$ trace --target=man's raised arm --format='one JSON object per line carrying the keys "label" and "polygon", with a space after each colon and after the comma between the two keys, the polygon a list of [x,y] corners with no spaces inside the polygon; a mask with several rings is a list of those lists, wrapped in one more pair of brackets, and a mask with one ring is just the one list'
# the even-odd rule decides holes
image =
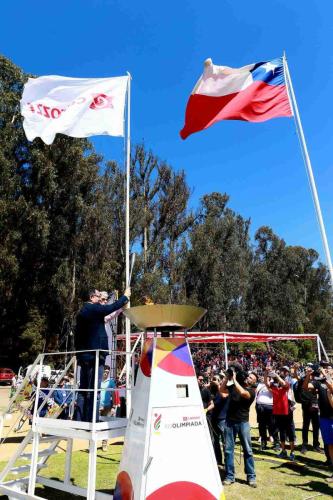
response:
{"label": "man's raised arm", "polygon": [[246,399],[250,399],[251,397],[251,393],[246,389],[241,386],[238,382],[236,378],[236,374],[234,371],[233,376],[233,380],[236,391],[240,394],[240,396]]}

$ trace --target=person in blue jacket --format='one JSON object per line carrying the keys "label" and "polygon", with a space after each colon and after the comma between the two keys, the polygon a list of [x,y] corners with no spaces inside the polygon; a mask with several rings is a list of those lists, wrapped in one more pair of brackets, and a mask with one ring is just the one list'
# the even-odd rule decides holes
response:
{"label": "person in blue jacket", "polygon": [[[38,411],[37,412],[39,417],[47,417],[49,406],[51,406],[53,402],[53,398],[49,398],[49,394],[50,390],[48,386],[49,385],[49,381],[47,377],[44,376],[41,378],[39,394],[37,404]],[[35,382],[35,386],[37,386],[37,379]],[[45,404],[44,403],[45,400],[47,400]]]}
{"label": "person in blue jacket", "polygon": [[69,406],[73,398],[73,394],[68,388],[68,384],[69,380],[68,377],[63,377],[59,384],[59,388],[54,391],[53,396],[55,403],[62,407],[62,411],[58,418],[61,419],[68,419],[69,415]]}
{"label": "person in blue jacket", "polygon": [[[79,384],[81,389],[93,389],[95,377],[95,351],[99,349],[101,350],[108,351],[108,339],[105,328],[104,318],[108,315],[124,306],[128,302],[131,293],[129,286],[125,291],[123,296],[113,303],[105,305],[100,304],[100,292],[96,289],[90,289],[86,294],[86,301],[76,317],[75,344],[76,351],[92,351],[90,352],[78,353],[77,358],[78,364],[80,368],[80,380]],[[93,390],[89,391],[79,391],[77,396],[75,420],[93,422],[93,407],[94,397]],[[98,379],[98,389],[100,389],[104,368],[105,360],[107,352],[100,352],[99,356]],[[100,393],[98,392],[95,418],[97,423],[99,420],[99,405]]]}

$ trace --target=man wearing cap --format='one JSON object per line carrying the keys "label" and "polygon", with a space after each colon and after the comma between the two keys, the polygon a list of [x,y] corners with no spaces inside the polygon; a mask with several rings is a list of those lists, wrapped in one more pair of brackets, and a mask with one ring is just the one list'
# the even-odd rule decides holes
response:
{"label": "man wearing cap", "polygon": [[[91,389],[87,391],[78,392],[75,420],[93,422],[94,390],[96,355],[95,350],[109,351],[108,340],[105,328],[104,318],[108,315],[124,306],[129,300],[131,293],[129,286],[120,299],[111,304],[102,305],[100,302],[101,298],[100,293],[97,289],[93,288],[86,292],[85,297],[86,301],[76,317],[75,344],[77,351],[89,351],[80,353],[77,357],[80,368],[80,389]],[[105,364],[106,352],[99,352],[98,375],[98,380],[97,389],[100,389]],[[95,419],[97,423],[99,419],[99,403],[100,395],[98,391]]]}
{"label": "man wearing cap", "polygon": [[283,375],[285,381],[287,381],[291,389],[294,384],[295,384],[297,380],[291,376],[291,371],[289,366],[285,365],[280,369],[281,375]]}

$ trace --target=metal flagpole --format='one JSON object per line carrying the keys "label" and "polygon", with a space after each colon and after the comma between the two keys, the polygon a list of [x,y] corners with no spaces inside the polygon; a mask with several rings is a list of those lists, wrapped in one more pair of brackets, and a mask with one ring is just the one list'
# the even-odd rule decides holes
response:
{"label": "metal flagpole", "polygon": [[333,267],[324,224],[319,201],[318,195],[311,164],[310,158],[308,152],[300,117],[295,95],[292,84],[288,66],[285,54],[283,56],[284,70],[286,78],[287,88],[295,120],[297,132],[298,134],[303,154],[311,190],[321,234],[323,244],[330,276],[331,287],[333,288]]}
{"label": "metal flagpole", "polygon": [[[127,288],[130,284],[130,266],[129,243],[129,211],[130,189],[130,149],[131,145],[130,136],[130,112],[131,76],[129,72],[127,72],[128,76],[127,103],[127,123],[126,158],[126,206],[125,229],[125,243],[126,265],[125,274],[126,284]],[[125,321],[126,347],[126,415],[129,417],[131,406],[131,391],[129,390],[130,384],[131,357],[130,353],[131,349],[130,332],[130,319],[126,317]]]}

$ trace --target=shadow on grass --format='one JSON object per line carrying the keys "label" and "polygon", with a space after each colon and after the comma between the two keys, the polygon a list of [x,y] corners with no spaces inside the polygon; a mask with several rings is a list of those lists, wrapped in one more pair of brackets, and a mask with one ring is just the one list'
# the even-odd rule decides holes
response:
{"label": "shadow on grass", "polygon": [[[328,477],[326,472],[325,471],[321,471],[317,469],[313,469],[308,467],[303,466],[297,466],[297,463],[288,462],[281,464],[276,464],[275,468],[273,465],[272,469],[283,473],[288,473],[287,471],[292,470],[297,470],[298,474],[301,476],[313,476],[317,478],[320,477],[324,478]],[[285,472],[280,469],[288,469]]]}
{"label": "shadow on grass", "polygon": [[46,486],[42,487],[37,486],[35,492],[35,494],[49,500],[73,500],[73,494],[47,487]]}
{"label": "shadow on grass", "polygon": [[5,444],[12,443],[21,443],[25,437],[25,435],[21,436],[13,436],[5,438]]}
{"label": "shadow on grass", "polygon": [[[39,496],[48,500],[73,500],[73,494],[67,493],[62,491],[47,487],[46,486],[44,487],[37,485],[35,491],[35,495]],[[0,500],[2,500],[9,499],[7,498],[9,497],[0,495]],[[76,497],[79,498],[81,497]]]}
{"label": "shadow on grass", "polygon": [[[326,458],[324,454],[318,454],[319,459],[318,459],[300,454],[297,449],[295,450],[296,458],[296,463],[290,465],[297,465],[297,462],[302,465],[310,467],[314,467],[321,468],[325,471],[327,469]],[[261,450],[253,446],[253,451],[256,456],[255,457],[256,460],[260,460],[261,456],[264,459],[269,459],[273,462],[275,460],[279,459],[276,452],[272,448],[265,450]],[[290,462],[284,462],[284,465],[288,465]]]}
{"label": "shadow on grass", "polygon": [[[328,467],[325,461],[323,460],[318,460],[311,457],[306,457],[303,455],[302,454],[299,458],[299,461],[304,464],[308,466],[313,466],[325,469]],[[321,457],[323,456],[321,455],[320,455]]]}
{"label": "shadow on grass", "polygon": [[248,484],[247,480],[238,478],[235,478],[235,484],[238,483],[236,484],[240,484],[247,485]]}
{"label": "shadow on grass", "polygon": [[[120,457],[122,453],[121,452],[117,453],[114,453],[111,447],[107,450],[109,451],[103,452],[99,450],[97,452],[96,458],[99,458],[106,461],[120,464]],[[89,450],[87,449],[83,450],[79,450],[83,453],[89,454]],[[113,457],[114,456],[118,454],[119,458],[113,458],[110,456],[108,455],[112,452]]]}
{"label": "shadow on grass", "polygon": [[112,489],[99,489],[98,492],[104,493],[110,495],[114,496],[112,495],[114,495],[114,491],[116,490]]}
{"label": "shadow on grass", "polygon": [[291,487],[300,490],[305,491],[309,493],[318,493],[332,497],[333,493],[333,488],[329,485],[325,483],[318,481],[312,480],[308,482],[301,484],[288,483],[284,484],[288,487]]}
{"label": "shadow on grass", "polygon": [[[43,487],[37,485],[35,492],[35,494],[44,498],[48,500],[73,500],[73,498],[83,498],[72,494],[59,490],[45,486]],[[114,488],[107,488],[103,489],[99,489],[95,492],[100,492],[113,496],[114,492]],[[75,485],[75,481],[71,477],[71,483]],[[51,477],[54,480],[58,480],[58,478]],[[0,497],[0,499],[5,498],[7,497]]]}
{"label": "shadow on grass", "polygon": [[96,457],[102,459],[104,461],[111,462],[115,463],[120,464],[120,459],[117,458],[113,458],[109,456],[100,454],[97,454]]}

